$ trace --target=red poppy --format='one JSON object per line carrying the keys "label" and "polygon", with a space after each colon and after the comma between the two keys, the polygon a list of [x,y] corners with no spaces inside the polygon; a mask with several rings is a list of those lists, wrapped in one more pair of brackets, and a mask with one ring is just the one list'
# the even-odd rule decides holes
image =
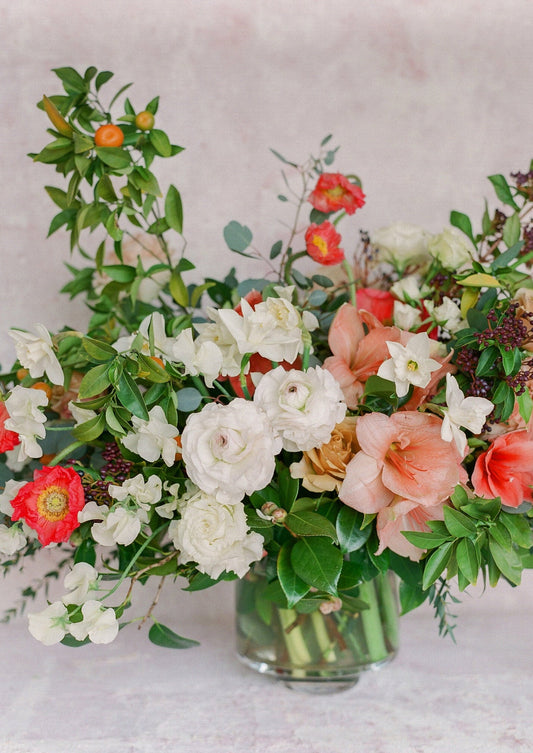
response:
{"label": "red poppy", "polygon": [[4,403],[0,401],[0,453],[3,453],[9,450],[11,450],[20,443],[20,438],[17,433],[5,428],[5,421],[10,418],[9,414]]}
{"label": "red poppy", "polygon": [[316,210],[325,213],[335,212],[342,209],[349,215],[353,214],[356,210],[364,205],[365,201],[365,195],[359,186],[352,183],[344,176],[340,174],[323,173],[320,177],[315,188],[310,195],[308,200]]}
{"label": "red poppy", "polygon": [[375,316],[381,322],[386,325],[392,325],[394,304],[395,299],[390,292],[372,288],[363,288],[356,290],[357,302],[358,308],[367,311]]}
{"label": "red poppy", "polygon": [[34,481],[28,483],[20,489],[17,495],[12,501],[13,511],[12,520],[24,519],[28,526],[37,532],[39,540],[43,546],[52,543],[64,542],[68,540],[72,531],[79,526],[78,513],[84,506],[85,502],[83,489],[80,478],[73,468],[54,467],[44,467],[34,472]]}
{"label": "red poppy", "polygon": [[341,237],[329,221],[326,221],[319,225],[312,223],[306,231],[305,238],[307,252],[312,259],[323,265],[332,265],[340,263],[344,260],[344,250],[338,246],[341,241]]}

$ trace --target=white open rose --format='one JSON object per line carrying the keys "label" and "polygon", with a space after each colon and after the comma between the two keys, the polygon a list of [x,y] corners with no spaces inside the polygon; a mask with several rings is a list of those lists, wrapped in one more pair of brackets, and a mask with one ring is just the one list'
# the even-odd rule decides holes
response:
{"label": "white open rose", "polygon": [[346,406],[340,386],[330,372],[319,367],[311,368],[306,371],[293,370],[287,371],[279,367],[263,375],[254,394],[254,401],[268,416],[272,425],[282,438],[284,449],[295,452],[310,450],[329,441],[332,432],[336,424],[342,421],[346,413]]}
{"label": "white open rose", "polygon": [[213,497],[199,490],[180,505],[181,519],[172,521],[169,525],[169,535],[179,553],[178,563],[196,562],[199,571],[215,579],[223,572],[233,572],[242,578],[250,568],[251,563],[260,559],[263,552],[263,537],[258,533],[249,531],[243,504],[222,505]]}
{"label": "white open rose", "polygon": [[450,227],[444,229],[441,233],[432,237],[428,244],[428,250],[430,255],[436,259],[447,269],[456,271],[471,263],[474,249],[472,244],[465,235],[454,227]]}
{"label": "white open rose", "polygon": [[420,264],[428,260],[428,250],[427,246],[429,235],[423,228],[413,224],[402,222],[396,222],[389,226],[379,229],[371,235],[371,243],[379,250],[382,259],[389,262],[399,269],[404,269],[410,264]]}
{"label": "white open rose", "polygon": [[275,457],[281,450],[281,441],[275,434],[265,414],[252,402],[237,397],[230,404],[209,403],[198,413],[189,414],[182,436],[182,453],[188,477],[203,491],[214,496],[223,504],[239,502],[245,495],[264,488],[272,479],[275,468]]}

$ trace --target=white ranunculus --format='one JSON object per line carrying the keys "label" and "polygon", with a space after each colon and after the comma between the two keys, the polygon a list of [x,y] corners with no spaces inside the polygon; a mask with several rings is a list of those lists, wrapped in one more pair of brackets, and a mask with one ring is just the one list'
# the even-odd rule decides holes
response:
{"label": "white ranunculus", "polygon": [[390,262],[399,269],[403,269],[410,264],[419,264],[428,261],[428,250],[427,246],[429,235],[423,228],[413,224],[402,222],[397,222],[379,229],[371,235],[371,242],[379,251],[383,260]]}
{"label": "white ranunculus", "polygon": [[18,359],[23,367],[29,370],[31,378],[41,378],[45,373],[52,383],[58,385],[64,385],[64,376],[62,368],[53,350],[53,344],[48,330],[41,324],[35,324],[38,335],[18,330],[11,329],[8,334],[14,341]]}
{"label": "white ranunculus", "polygon": [[227,405],[216,403],[207,404],[200,412],[190,414],[182,434],[182,453],[188,476],[203,491],[214,496],[222,503],[236,503],[246,495],[263,488],[272,480],[275,468],[275,457],[281,450],[281,441],[275,434],[266,416],[255,403],[237,397]]}
{"label": "white ranunculus", "polygon": [[444,411],[444,416],[441,429],[441,436],[443,440],[450,442],[454,440],[462,457],[464,457],[467,446],[467,438],[461,427],[466,428],[474,434],[480,434],[482,430],[488,415],[492,412],[494,405],[490,400],[480,397],[471,396],[465,397],[456,380],[452,375],[446,374],[446,401],[447,407]]}
{"label": "white ranunculus", "polygon": [[387,345],[391,358],[383,362],[378,370],[377,375],[394,382],[398,397],[404,397],[408,393],[410,385],[418,387],[424,387],[428,385],[431,379],[431,373],[441,367],[440,363],[430,357],[432,342],[426,333],[422,332],[412,336],[405,346],[399,343],[387,341]]}
{"label": "white ranunculus", "polygon": [[393,321],[396,326],[407,331],[419,328],[422,322],[420,312],[421,311],[408,304],[400,301],[395,301],[393,311]]}
{"label": "white ranunculus", "polygon": [[20,462],[29,457],[38,458],[42,456],[42,448],[35,439],[43,439],[46,433],[44,425],[47,417],[41,409],[48,405],[48,397],[43,390],[27,388],[18,385],[13,388],[11,393],[4,403],[10,417],[4,422],[5,428],[18,433],[21,443],[14,449],[17,451],[16,460]]}
{"label": "white ranunculus", "polygon": [[473,252],[474,250],[472,244],[464,234],[454,227],[450,227],[444,229],[441,233],[434,236],[428,242],[428,253],[437,260],[447,269],[457,271],[472,262]]}
{"label": "white ranunculus", "polygon": [[81,608],[83,619],[81,622],[71,623],[70,628],[70,632],[76,640],[83,641],[88,637],[92,643],[99,644],[107,644],[113,641],[116,637],[119,631],[119,627],[114,609],[110,608],[105,608],[99,601],[93,600],[87,600]]}
{"label": "white ranunculus", "polygon": [[78,562],[72,566],[71,570],[67,574],[64,579],[64,586],[69,592],[62,597],[63,603],[68,604],[80,605],[87,601],[90,592],[97,590],[97,584],[99,576],[98,571],[92,566],[85,562]]}
{"label": "white ranunculus", "polygon": [[31,635],[45,645],[49,646],[59,643],[65,636],[69,629],[69,619],[67,609],[63,603],[58,601],[51,604],[40,612],[28,614],[28,627]]}
{"label": "white ranunculus", "polygon": [[141,473],[134,477],[126,479],[122,485],[109,484],[108,489],[110,496],[120,502],[122,502],[131,497],[136,502],[138,506],[147,511],[155,504],[160,501],[162,493],[162,481],[157,475],[151,475],[146,481]]}
{"label": "white ranunculus", "polygon": [[186,374],[194,376],[202,375],[208,387],[212,387],[214,380],[222,373],[223,359],[223,352],[216,343],[206,340],[193,340],[192,329],[188,328],[179,333],[172,347],[172,360],[183,364]]}
{"label": "white ranunculus", "polygon": [[257,533],[249,531],[243,504],[222,505],[213,497],[199,490],[180,504],[181,518],[170,522],[168,531],[174,545],[179,552],[178,563],[194,562],[200,571],[215,579],[224,571],[236,573],[240,577],[244,576],[252,563],[260,559],[263,552],[263,537]]}
{"label": "white ranunculus", "polygon": [[0,554],[11,556],[25,546],[27,541],[26,537],[22,531],[20,526],[16,524],[9,527],[4,524],[0,524]]}
{"label": "white ranunculus", "polygon": [[335,425],[344,419],[346,412],[346,406],[340,386],[330,372],[319,367],[311,368],[306,371],[293,370],[287,371],[279,367],[263,375],[254,394],[254,402],[265,412],[276,432],[281,436],[284,449],[291,451],[307,451],[328,442]]}
{"label": "white ranunculus", "polygon": [[162,408],[156,404],[149,412],[149,421],[132,416],[134,431],[123,437],[122,442],[126,448],[135,453],[150,463],[156,462],[161,456],[168,467],[174,464],[178,446],[175,438],[178,434],[178,429],[167,421]]}

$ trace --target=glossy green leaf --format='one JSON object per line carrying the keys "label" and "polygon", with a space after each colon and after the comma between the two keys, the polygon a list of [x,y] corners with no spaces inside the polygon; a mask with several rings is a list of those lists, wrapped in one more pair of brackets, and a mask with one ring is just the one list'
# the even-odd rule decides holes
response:
{"label": "glossy green leaf", "polygon": [[309,592],[310,586],[301,579],[295,572],[291,563],[292,542],[288,542],[281,547],[277,560],[277,573],[281,587],[287,599],[289,608],[291,608],[303,597]]}
{"label": "glossy green leaf", "polygon": [[458,543],[456,551],[457,564],[459,569],[470,584],[476,584],[478,572],[479,571],[480,557],[473,542],[468,538],[463,538]]}
{"label": "glossy green leaf", "polygon": [[296,574],[309,585],[333,595],[337,595],[337,585],[342,568],[343,560],[342,552],[328,539],[323,537],[311,537],[298,540],[293,547],[291,554],[291,563]]}
{"label": "glossy green leaf", "polygon": [[72,435],[78,440],[84,442],[91,442],[100,436],[106,428],[105,413],[101,413],[93,418],[79,425],[72,429]]}
{"label": "glossy green leaf", "polygon": [[169,285],[170,292],[177,304],[185,308],[189,305],[189,293],[181,274],[175,268],[172,273]]}
{"label": "glossy green leaf", "polygon": [[432,553],[430,557],[426,560],[424,570],[422,585],[424,591],[428,589],[437,579],[445,569],[451,557],[454,550],[455,542],[451,541],[442,545]]}
{"label": "glossy green leaf", "polygon": [[144,420],[149,420],[148,412],[143,398],[138,386],[129,374],[124,370],[120,376],[116,385],[116,395],[121,404],[126,408],[134,415]]}
{"label": "glossy green leaf", "polygon": [[179,191],[174,185],[170,185],[165,200],[165,217],[170,227],[180,234],[183,232],[183,210],[181,197]]}
{"label": "glossy green leaf", "polygon": [[185,638],[179,635],[166,626],[156,622],[151,628],[148,635],[150,641],[156,645],[166,648],[181,649],[185,649],[200,645],[198,641],[191,639]]}
{"label": "glossy green leaf", "polygon": [[107,362],[118,355],[117,351],[110,345],[104,342],[88,337],[83,337],[82,344],[83,348],[93,361],[98,361]]}
{"label": "glossy green leaf", "polygon": [[518,210],[519,208],[513,198],[510,187],[505,177],[499,173],[488,177],[489,181],[491,182],[500,201],[512,207],[513,209]]}
{"label": "glossy green leaf", "polygon": [[500,516],[499,521],[508,531],[514,543],[518,546],[527,549],[533,546],[533,533],[527,520],[522,515],[518,514],[502,512]]}
{"label": "glossy green leaf", "polygon": [[131,158],[129,152],[119,147],[96,147],[95,151],[100,160],[106,165],[115,169],[122,169],[128,167],[131,163]]}
{"label": "glossy green leaf", "polygon": [[489,547],[490,553],[494,560],[495,564],[505,578],[515,585],[519,585],[521,581],[522,565],[520,558],[514,550],[508,551],[500,546],[500,544],[493,538],[489,536]]}
{"label": "glossy green leaf", "polygon": [[363,516],[355,510],[347,506],[343,506],[339,512],[336,522],[336,531],[340,548],[344,554],[359,550],[365,544],[369,537],[372,529],[369,527],[362,529]]}
{"label": "glossy green leaf", "polygon": [[476,525],[470,518],[461,512],[450,506],[444,506],[444,522],[449,532],[455,537],[460,537],[469,536],[476,533]]}
{"label": "glossy green leaf", "polygon": [[170,157],[172,153],[171,145],[168,137],[166,133],[159,129],[152,129],[149,134],[150,142],[158,154],[163,157]]}
{"label": "glossy green leaf", "polygon": [[466,214],[453,210],[450,214],[450,224],[455,227],[459,229],[469,237],[472,242],[475,242],[471,222],[469,218]]}
{"label": "glossy green leaf", "polygon": [[96,396],[105,391],[110,386],[111,382],[108,373],[108,365],[104,363],[93,368],[87,372],[80,383],[79,392],[79,399],[83,399]]}
{"label": "glossy green leaf", "polygon": [[288,514],[285,520],[285,525],[291,532],[297,536],[325,536],[330,538],[334,541],[337,541],[337,537],[335,527],[329,520],[322,515],[318,513],[310,511],[301,511],[299,512],[292,512]]}

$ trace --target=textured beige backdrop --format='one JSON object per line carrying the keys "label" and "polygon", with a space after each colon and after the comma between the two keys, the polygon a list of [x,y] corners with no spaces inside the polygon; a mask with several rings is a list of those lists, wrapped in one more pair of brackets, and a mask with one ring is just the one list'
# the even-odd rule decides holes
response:
{"label": "textured beige backdrop", "polygon": [[[238,219],[253,228],[258,242],[269,249],[286,214],[275,196],[281,188],[279,163],[268,150],[271,146],[294,161],[302,161],[329,132],[341,146],[337,167],[362,176],[368,205],[356,215],[355,225],[370,231],[396,220],[411,221],[437,233],[447,222],[451,208],[468,212],[478,228],[485,196],[492,197],[486,175],[527,168],[532,155],[533,111],[531,56],[533,4],[530,0],[267,0],[103,0],[0,0],[1,131],[0,360],[7,367],[15,356],[4,332],[11,326],[29,326],[37,320],[52,329],[68,324],[82,327],[86,317],[81,305],[58,297],[57,290],[67,279],[68,241],[61,234],[45,239],[54,208],[43,189],[44,184],[62,185],[49,166],[33,164],[26,154],[46,144],[45,116],[34,106],[43,94],[59,92],[51,68],[70,65],[82,69],[90,65],[114,71],[116,83],[136,82],[128,94],[139,110],[156,93],[162,98],[157,123],[187,150],[163,167],[162,183],[173,181],[183,194],[188,252],[202,273],[225,272],[233,263],[245,264],[225,250],[221,230],[229,219]],[[256,267],[247,269],[256,277],[261,270]]]}

